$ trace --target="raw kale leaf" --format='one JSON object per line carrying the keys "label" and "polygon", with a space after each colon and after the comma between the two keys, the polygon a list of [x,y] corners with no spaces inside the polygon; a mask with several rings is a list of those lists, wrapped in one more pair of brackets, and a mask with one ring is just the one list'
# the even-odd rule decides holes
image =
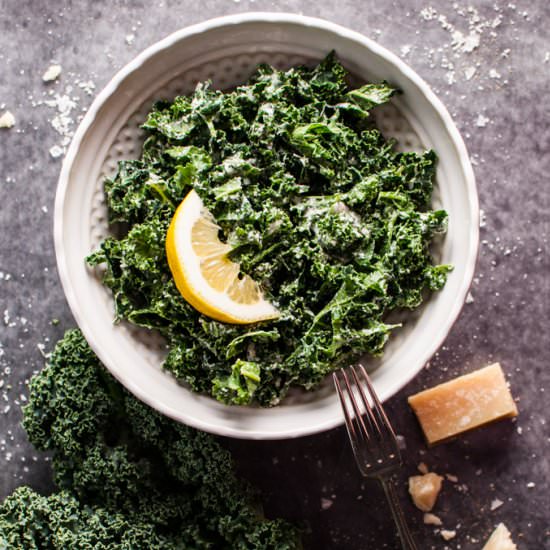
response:
{"label": "raw kale leaf", "polygon": [[[106,263],[105,284],[113,291],[117,318],[159,330],[168,341],[169,353],[163,366],[196,391],[207,393],[226,403],[276,405],[292,385],[313,388],[331,371],[356,359],[362,354],[380,355],[391,331],[397,326],[385,321],[388,313],[398,308],[416,308],[426,292],[443,287],[450,266],[433,264],[428,248],[435,235],[446,231],[447,213],[430,209],[436,162],[436,153],[396,152],[393,141],[386,141],[368,115],[373,108],[389,100],[395,92],[386,82],[349,89],[346,71],[332,53],[315,68],[296,67],[283,72],[262,64],[248,83],[228,92],[212,90],[208,84],[199,84],[193,95],[156,104],[143,126],[148,133],[140,160],[121,162],[117,175],[104,184],[112,222],[123,223],[126,229],[118,239],[109,237],[89,259],[90,264]],[[268,299],[283,313],[277,320],[246,326],[226,325],[199,314],[180,295],[173,283],[164,252],[165,235],[175,208],[191,189],[195,189],[220,226],[225,240],[231,247],[230,257],[261,286]]]}
{"label": "raw kale leaf", "polygon": [[78,330],[68,332],[57,345],[48,366],[31,380],[29,404],[24,408],[24,426],[32,443],[39,449],[52,452],[55,478],[59,491],[49,496],[41,496],[27,487],[20,487],[0,505],[0,548],[38,550],[92,549],[211,550],[297,550],[300,546],[297,529],[282,520],[267,520],[259,513],[250,488],[235,478],[231,456],[209,435],[184,426],[157,413],[129,394],[102,366]]}

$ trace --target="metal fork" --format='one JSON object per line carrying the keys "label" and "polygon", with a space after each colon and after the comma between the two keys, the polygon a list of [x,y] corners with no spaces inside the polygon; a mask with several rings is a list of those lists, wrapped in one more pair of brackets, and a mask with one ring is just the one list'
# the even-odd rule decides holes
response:
{"label": "metal fork", "polygon": [[396,437],[364,367],[360,365],[356,367],[349,367],[349,373],[344,369],[332,374],[343,411],[347,430],[357,465],[363,476],[377,479],[382,485],[396,524],[403,549],[408,550],[418,550],[410,532],[397,496],[393,475],[401,466],[401,457]]}

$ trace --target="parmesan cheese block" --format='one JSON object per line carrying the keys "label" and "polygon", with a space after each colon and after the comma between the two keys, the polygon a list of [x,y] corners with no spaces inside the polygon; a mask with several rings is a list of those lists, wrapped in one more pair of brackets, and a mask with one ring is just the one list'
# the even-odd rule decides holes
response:
{"label": "parmesan cheese block", "polygon": [[500,523],[496,528],[484,546],[482,550],[517,550],[517,547],[511,539],[511,535],[509,531],[503,523]]}
{"label": "parmesan cheese block", "polygon": [[508,387],[499,362],[419,393],[409,397],[408,401],[418,418],[427,440],[430,445],[442,442],[459,434],[503,418],[515,417],[518,413],[517,408]]}

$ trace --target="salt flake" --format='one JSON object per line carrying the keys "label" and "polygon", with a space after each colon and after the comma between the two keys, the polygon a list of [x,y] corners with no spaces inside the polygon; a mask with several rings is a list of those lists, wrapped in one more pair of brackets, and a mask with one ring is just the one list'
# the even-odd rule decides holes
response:
{"label": "salt flake", "polygon": [[471,80],[471,79],[474,75],[476,71],[476,68],[472,66],[465,68],[464,72],[466,80]]}
{"label": "salt flake", "polygon": [[487,220],[485,211],[482,209],[480,209],[479,212],[480,219],[479,223],[479,227],[482,228],[483,228],[486,226]]}
{"label": "salt flake", "polygon": [[92,95],[94,91],[96,86],[94,82],[90,80],[88,81],[79,81],[77,82],[77,86],[82,89],[88,95]]}
{"label": "salt flake", "polygon": [[420,15],[423,19],[427,21],[431,20],[435,18],[437,14],[436,10],[433,7],[429,6],[425,8],[424,8],[420,11]]}
{"label": "salt flake", "polygon": [[49,150],[49,152],[52,158],[56,159],[62,156],[64,152],[63,148],[58,145],[53,145]]}
{"label": "salt flake", "polygon": [[411,50],[411,46],[409,45],[403,45],[400,50],[401,54],[402,57],[406,57],[410,52]]}
{"label": "salt flake", "polygon": [[487,117],[481,114],[479,114],[478,117],[475,122],[476,126],[481,128],[486,127],[487,123],[491,120]]}
{"label": "salt flake", "polygon": [[480,34],[475,31],[470,31],[468,35],[464,35],[461,31],[455,29],[452,33],[452,49],[465,53],[470,53],[479,46],[480,42]]}
{"label": "salt flake", "polygon": [[456,83],[455,72],[451,70],[446,73],[446,76],[448,84],[451,85],[455,83],[455,81]]}

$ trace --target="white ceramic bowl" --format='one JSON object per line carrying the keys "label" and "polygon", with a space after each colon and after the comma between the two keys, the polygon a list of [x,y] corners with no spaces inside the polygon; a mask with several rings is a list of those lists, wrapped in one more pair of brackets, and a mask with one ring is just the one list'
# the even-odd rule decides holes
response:
{"label": "white ceramic bowl", "polygon": [[403,95],[378,113],[378,123],[386,134],[397,136],[404,149],[434,148],[440,157],[435,198],[450,214],[449,232],[436,251],[437,260],[455,265],[443,290],[436,293],[392,336],[383,359],[374,364],[373,381],[382,400],[387,399],[413,378],[441,345],[461,309],[473,275],[478,243],[478,204],[473,173],[465,146],[446,109],[421,78],[396,56],[360,34],[322,20],[288,14],[252,13],[214,19],[182,30],[153,45],[122,69],[96,98],[77,131],[64,162],[57,190],[54,231],[58,270],[69,305],[88,342],[108,369],[137,397],[168,416],[200,429],[228,436],[256,439],[274,439],[300,436],[326,430],[342,423],[341,411],[329,381],[316,392],[295,392],[278,407],[267,409],[225,406],[206,396],[191,393],[160,368],[164,351],[155,335],[123,324],[113,325],[113,300],[95,272],[86,267],[84,259],[108,233],[101,180],[115,171],[118,159],[137,157],[142,136],[138,126],[154,99],[191,91],[198,80],[212,79],[215,87],[228,87],[244,82],[260,61],[283,67],[320,59],[333,48],[347,68],[360,79],[376,81],[386,80],[403,90]]}

